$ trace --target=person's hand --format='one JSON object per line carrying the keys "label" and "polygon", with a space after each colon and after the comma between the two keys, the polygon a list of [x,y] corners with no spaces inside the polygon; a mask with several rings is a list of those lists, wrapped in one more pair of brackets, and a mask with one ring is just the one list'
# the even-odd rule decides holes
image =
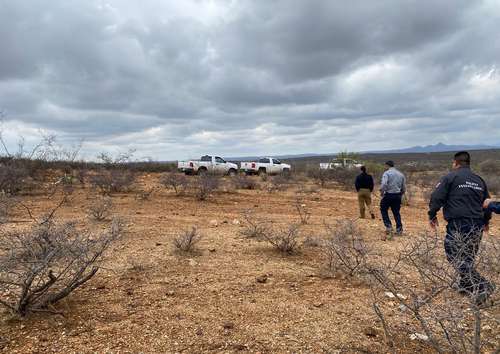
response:
{"label": "person's hand", "polygon": [[489,232],[489,224],[488,224],[484,226],[483,230],[487,235]]}
{"label": "person's hand", "polygon": [[430,220],[429,224],[430,224],[431,229],[435,230],[439,227],[439,223],[437,218],[432,218],[434,219]]}
{"label": "person's hand", "polygon": [[492,201],[492,199],[486,199],[483,204],[483,208],[486,209],[490,206],[489,205]]}

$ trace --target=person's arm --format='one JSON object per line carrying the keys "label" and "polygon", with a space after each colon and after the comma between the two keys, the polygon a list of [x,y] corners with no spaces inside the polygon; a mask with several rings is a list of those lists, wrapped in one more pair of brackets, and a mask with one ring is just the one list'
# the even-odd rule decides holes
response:
{"label": "person's arm", "polygon": [[431,196],[429,204],[429,209],[428,214],[431,225],[433,227],[437,226],[437,214],[442,207],[446,204],[450,186],[450,181],[448,177],[449,176],[445,176],[436,187]]}
{"label": "person's arm", "polygon": [[357,176],[355,180],[355,185],[356,191],[358,191],[359,193],[360,187],[360,176]]}
{"label": "person's arm", "polygon": [[[492,213],[492,212],[489,208],[484,210],[484,223],[486,227],[486,231],[488,230],[490,219],[491,221]],[[483,204],[486,200],[490,199],[490,196],[486,183],[484,183],[485,189]]]}
{"label": "person's arm", "polygon": [[491,212],[492,213],[500,214],[500,202],[496,201],[492,201],[491,199],[487,199],[485,202],[485,209]]}
{"label": "person's arm", "polygon": [[382,176],[380,190],[381,194],[383,195],[387,189],[388,177],[388,175],[386,171]]}
{"label": "person's arm", "polygon": [[373,192],[374,186],[374,181],[373,176],[370,175],[369,178],[370,181],[369,186],[370,192]]}

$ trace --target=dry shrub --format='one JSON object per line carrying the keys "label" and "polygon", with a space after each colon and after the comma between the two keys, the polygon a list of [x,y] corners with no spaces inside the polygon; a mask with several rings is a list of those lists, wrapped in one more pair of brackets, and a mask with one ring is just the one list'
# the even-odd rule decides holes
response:
{"label": "dry shrub", "polygon": [[366,264],[369,250],[365,242],[363,234],[354,221],[350,220],[343,220],[337,222],[334,227],[326,225],[326,240],[323,246],[323,251],[327,259],[327,265],[328,269],[335,273],[341,273],[352,276],[366,271]]}
{"label": "dry shrub", "polygon": [[286,191],[288,189],[290,181],[288,178],[282,175],[276,175],[278,176],[269,177],[268,180],[269,182],[267,186],[267,190],[270,192]]}
{"label": "dry shrub", "polygon": [[296,210],[299,217],[299,220],[302,225],[308,224],[309,221],[311,216],[311,213],[304,201],[299,197],[298,196],[295,200],[294,205],[295,210]]}
{"label": "dry shrub", "polygon": [[219,188],[220,184],[220,179],[218,176],[210,174],[206,174],[198,177],[195,182],[193,186],[196,196],[198,200],[202,201],[206,200],[209,196]]}
{"label": "dry shrub", "polygon": [[125,192],[130,191],[135,181],[135,174],[131,171],[124,169],[103,170],[105,169],[98,171],[90,177],[90,182],[92,186],[100,191],[104,195],[109,195],[114,193]]}
{"label": "dry shrub", "polygon": [[347,190],[351,190],[354,186],[355,180],[359,173],[359,169],[338,168],[330,170],[330,177],[332,181],[336,183],[341,187]]}
{"label": "dry shrub", "polygon": [[281,230],[270,230],[266,233],[264,235],[265,240],[269,242],[275,249],[284,254],[291,254],[296,253],[299,243],[298,241],[300,233],[300,226],[295,224],[291,224],[287,229]]}
{"label": "dry shrub", "polygon": [[14,195],[18,194],[23,189],[25,182],[29,177],[29,173],[27,169],[13,165],[8,164],[0,165],[0,192],[5,194]]}
{"label": "dry shrub", "polygon": [[170,188],[174,190],[176,195],[181,195],[185,193],[189,186],[189,181],[186,175],[174,172],[169,172],[161,175],[159,182],[162,185],[166,188]]}
{"label": "dry shrub", "polygon": [[[421,336],[438,353],[467,353],[494,352],[500,344],[497,334],[500,327],[495,314],[498,314],[498,292],[494,293],[489,301],[485,301],[485,294],[477,288],[467,296],[460,295],[457,290],[465,290],[459,288],[454,265],[449,263],[444,256],[442,240],[434,235],[424,234],[411,239],[392,262],[384,259],[367,267],[372,281],[372,292],[374,296],[373,307],[384,328],[389,346],[395,346],[393,333]],[[480,251],[476,258],[475,265],[477,270],[490,281],[498,284],[500,280],[500,272],[498,255],[500,251],[498,239],[489,238],[482,243]],[[468,235],[462,235],[463,245],[461,252],[466,252],[469,248],[465,246],[470,239]],[[471,277],[477,277],[472,271]]]}
{"label": "dry shrub", "polygon": [[232,176],[231,182],[234,188],[234,189],[239,190],[253,190],[257,189],[258,185],[254,179],[248,176],[240,174],[233,177]]}
{"label": "dry shrub", "polygon": [[193,252],[197,243],[201,240],[202,236],[194,226],[191,230],[187,230],[183,232],[179,235],[173,239],[173,245],[176,251],[187,253]]}
{"label": "dry shrub", "polygon": [[101,197],[92,202],[92,203],[88,210],[88,216],[98,221],[102,221],[111,216],[111,210],[113,206],[112,198],[108,197]]}
{"label": "dry shrub", "polygon": [[498,196],[500,195],[500,175],[486,175],[484,176],[483,176],[488,187],[490,194]]}
{"label": "dry shrub", "polygon": [[121,222],[115,221],[109,230],[99,234],[77,229],[74,223],[56,224],[50,220],[42,224],[38,224],[26,231],[2,232],[0,239],[0,304],[16,314],[24,316],[31,312],[54,312],[53,307],[56,303],[69,295],[76,289],[92,278],[99,270],[104,253],[119,236],[122,230]]}
{"label": "dry shrub", "polygon": [[257,239],[260,240],[264,239],[266,234],[269,232],[269,223],[262,219],[256,218],[254,212],[250,210],[243,211],[242,217],[244,221],[244,229],[240,232],[244,237]]}
{"label": "dry shrub", "polygon": [[489,159],[484,161],[479,164],[479,168],[480,172],[486,175],[500,175],[500,160],[495,160]]}
{"label": "dry shrub", "polygon": [[299,194],[310,195],[317,194],[320,192],[318,187],[314,185],[312,186],[308,186],[304,184],[300,184],[296,193]]}
{"label": "dry shrub", "polygon": [[84,189],[86,185],[86,181],[88,177],[88,170],[83,168],[79,168],[74,172],[75,176],[75,177],[81,185]]}
{"label": "dry shrub", "polygon": [[136,199],[140,201],[145,201],[150,200],[151,197],[155,189],[156,188],[151,188],[148,190],[142,190],[142,189],[137,192],[135,198]]}
{"label": "dry shrub", "polygon": [[11,210],[14,206],[16,204],[16,200],[14,198],[4,194],[0,194],[0,224],[7,222]]}
{"label": "dry shrub", "polygon": [[321,169],[312,169],[307,172],[308,177],[312,178],[315,182],[316,183],[322,188],[326,187],[328,183],[332,180],[332,175],[331,170]]}

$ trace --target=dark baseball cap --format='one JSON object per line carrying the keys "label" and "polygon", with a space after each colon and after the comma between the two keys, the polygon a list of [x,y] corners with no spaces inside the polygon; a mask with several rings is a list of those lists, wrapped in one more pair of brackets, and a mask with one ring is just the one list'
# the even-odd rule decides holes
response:
{"label": "dark baseball cap", "polygon": [[390,166],[388,167],[393,167],[395,166],[394,161],[390,160],[389,159],[386,163],[385,161],[385,165]]}

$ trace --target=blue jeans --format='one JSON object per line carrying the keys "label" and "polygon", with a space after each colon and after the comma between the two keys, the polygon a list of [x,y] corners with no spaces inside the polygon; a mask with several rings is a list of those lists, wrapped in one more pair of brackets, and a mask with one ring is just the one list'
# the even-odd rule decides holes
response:
{"label": "blue jeans", "polygon": [[479,274],[475,268],[475,258],[479,250],[484,225],[484,221],[480,219],[461,219],[456,219],[450,220],[447,226],[447,231],[444,246],[447,258],[457,272],[459,277],[459,290],[470,294],[483,292],[487,287],[491,286],[489,282]]}
{"label": "blue jeans", "polygon": [[403,232],[403,227],[400,212],[402,199],[402,195],[400,193],[394,194],[390,193],[386,193],[383,197],[380,204],[380,208],[383,221],[387,230],[392,229],[392,223],[389,217],[388,209],[391,209],[396,225],[396,232]]}

